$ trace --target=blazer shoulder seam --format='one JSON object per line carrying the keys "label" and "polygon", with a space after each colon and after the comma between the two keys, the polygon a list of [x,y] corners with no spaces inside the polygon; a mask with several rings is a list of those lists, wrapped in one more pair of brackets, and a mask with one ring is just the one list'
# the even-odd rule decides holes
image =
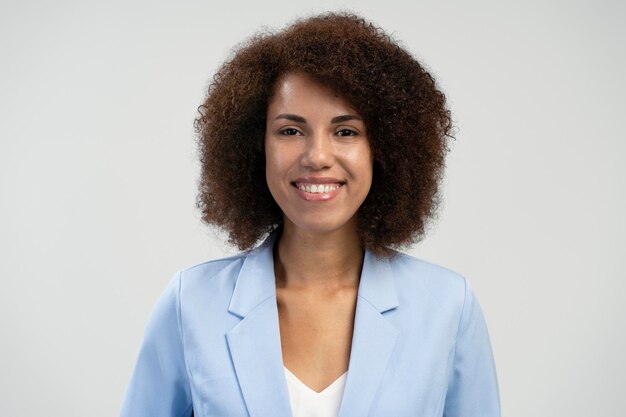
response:
{"label": "blazer shoulder seam", "polygon": [[193,391],[191,388],[191,369],[188,363],[186,354],[184,333],[182,323],[181,293],[182,285],[181,281],[182,275],[182,271],[179,270],[177,280],[176,303],[177,326],[179,334],[182,353],[187,379],[187,383],[189,387],[189,391],[191,402],[184,412],[181,416],[182,417],[186,416],[190,408],[193,408]]}
{"label": "blazer shoulder seam", "polygon": [[454,341],[455,345],[458,339],[461,329],[462,320],[465,313],[466,305],[467,305],[468,293],[468,283],[467,279],[463,276],[460,277],[463,278],[464,287],[463,288],[464,297],[463,295],[463,301],[458,320],[456,333]]}

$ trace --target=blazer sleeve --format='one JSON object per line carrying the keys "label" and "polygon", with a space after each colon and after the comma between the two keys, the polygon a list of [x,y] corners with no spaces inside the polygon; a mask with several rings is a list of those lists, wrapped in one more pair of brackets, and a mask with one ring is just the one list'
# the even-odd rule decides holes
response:
{"label": "blazer sleeve", "polygon": [[185,363],[180,322],[180,306],[179,302],[180,272],[172,279],[158,300],[148,321],[140,349],[121,409],[120,417],[187,417],[192,415],[192,405],[190,385]]}
{"label": "blazer sleeve", "polygon": [[480,305],[466,279],[465,281],[465,298],[460,320],[455,346],[454,359],[443,412],[443,417],[501,417],[498,385],[495,366],[486,323]]}

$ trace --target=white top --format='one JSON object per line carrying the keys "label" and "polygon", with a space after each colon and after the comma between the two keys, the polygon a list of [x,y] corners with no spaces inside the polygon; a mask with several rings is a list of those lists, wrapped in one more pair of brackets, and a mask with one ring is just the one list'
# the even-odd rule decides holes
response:
{"label": "white top", "polygon": [[285,367],[284,368],[289,394],[292,413],[292,417],[337,417],[338,415],[347,376],[347,371],[322,391],[318,393],[306,385]]}

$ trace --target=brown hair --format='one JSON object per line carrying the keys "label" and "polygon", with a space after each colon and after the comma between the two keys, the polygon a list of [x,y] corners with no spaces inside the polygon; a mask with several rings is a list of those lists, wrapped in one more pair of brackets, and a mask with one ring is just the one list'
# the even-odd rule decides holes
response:
{"label": "brown hair", "polygon": [[242,250],[250,249],[264,236],[282,224],[282,212],[270,193],[265,180],[264,142],[267,104],[278,76],[291,71],[305,73],[345,98],[364,119],[374,158],[372,188],[358,211],[359,234],[362,245],[378,255],[390,255],[389,247],[400,248],[423,238],[427,222],[434,214],[439,202],[438,187],[442,176],[451,128],[451,119],[444,95],[438,88],[433,78],[420,63],[375,25],[354,14],[330,12],[296,21],[279,33],[258,33],[243,43],[214,75],[204,102],[199,108],[200,115],[195,121],[202,167],[197,204],[205,223],[220,226],[229,233],[229,242]]}

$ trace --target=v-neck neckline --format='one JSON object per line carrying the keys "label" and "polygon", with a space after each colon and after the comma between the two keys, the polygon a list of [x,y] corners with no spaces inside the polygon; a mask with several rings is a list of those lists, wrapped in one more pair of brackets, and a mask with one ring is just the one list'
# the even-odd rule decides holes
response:
{"label": "v-neck neckline", "polygon": [[334,389],[338,384],[344,380],[347,376],[348,371],[345,372],[325,388],[322,391],[318,392],[314,390],[305,384],[294,374],[285,366],[283,366],[285,373],[294,383],[298,385],[304,389],[308,392],[317,396],[326,394]]}

